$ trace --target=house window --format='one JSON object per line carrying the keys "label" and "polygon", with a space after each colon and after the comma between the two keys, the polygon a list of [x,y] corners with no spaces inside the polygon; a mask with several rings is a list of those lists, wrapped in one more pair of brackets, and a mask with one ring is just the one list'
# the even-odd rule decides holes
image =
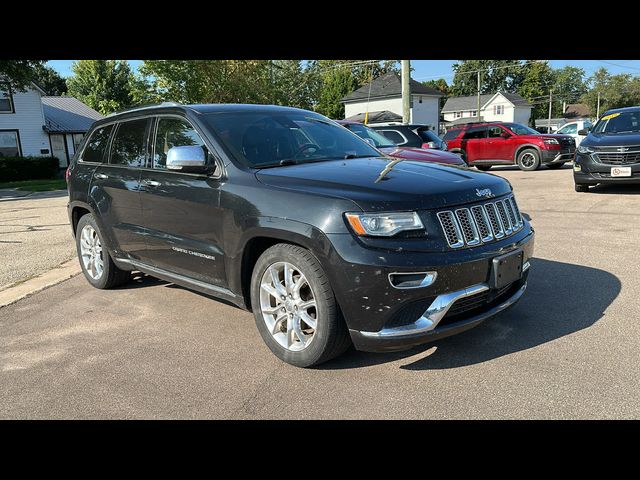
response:
{"label": "house window", "polygon": [[504,105],[494,105],[494,114],[497,115],[502,115],[504,112]]}
{"label": "house window", "polygon": [[4,156],[7,157],[15,157],[21,155],[20,150],[20,146],[18,132],[17,130],[5,130],[0,132],[0,157]]}
{"label": "house window", "polygon": [[81,133],[79,134],[73,134],[73,137],[74,151],[77,151],[81,143],[84,136],[85,135]]}
{"label": "house window", "polygon": [[471,115],[469,116],[473,117],[476,117],[477,115],[477,111],[471,111]]}
{"label": "house window", "polygon": [[455,112],[455,118],[457,119],[462,117],[462,113],[461,111],[459,112]]}
{"label": "house window", "polygon": [[0,84],[0,113],[14,113],[12,97],[10,89],[6,84]]}

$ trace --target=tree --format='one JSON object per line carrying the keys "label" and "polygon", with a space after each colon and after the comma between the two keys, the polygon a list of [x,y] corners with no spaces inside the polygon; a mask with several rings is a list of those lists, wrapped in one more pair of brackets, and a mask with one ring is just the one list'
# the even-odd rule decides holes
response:
{"label": "tree", "polygon": [[422,83],[427,86],[429,86],[435,89],[444,94],[444,96],[440,100],[440,106],[441,110],[450,94],[450,87],[447,83],[445,79],[441,78],[436,80],[423,81]]}
{"label": "tree", "polygon": [[129,107],[133,105],[132,85],[134,78],[129,65],[127,61],[107,60],[79,60],[72,65],[73,76],[67,79],[68,93],[101,113],[106,114]]}
{"label": "tree", "polygon": [[629,74],[622,74],[612,75],[604,68],[600,68],[588,79],[589,88],[588,92],[582,97],[581,101],[589,106],[595,116],[597,109],[598,93],[600,93],[600,114],[608,109],[632,106],[640,104],[640,79]]}
{"label": "tree", "polygon": [[451,87],[451,94],[455,96],[468,96],[477,94],[477,72],[481,70],[481,94],[494,93],[500,91],[515,92],[523,77],[522,64],[519,60],[462,60],[452,66],[454,73],[454,78]]}
{"label": "tree", "polygon": [[46,60],[0,60],[0,81],[6,85],[7,84],[13,90],[20,91],[24,91],[34,79],[34,69],[38,66],[43,66]]}
{"label": "tree", "polygon": [[66,80],[60,76],[54,69],[43,64],[36,64],[33,68],[34,75],[32,80],[45,91],[49,95],[57,96],[64,95],[67,91]]}
{"label": "tree", "polygon": [[548,118],[548,101],[550,89],[554,87],[554,72],[548,64],[548,61],[523,64],[515,91],[533,105],[530,118],[530,124],[534,124],[536,118]]}

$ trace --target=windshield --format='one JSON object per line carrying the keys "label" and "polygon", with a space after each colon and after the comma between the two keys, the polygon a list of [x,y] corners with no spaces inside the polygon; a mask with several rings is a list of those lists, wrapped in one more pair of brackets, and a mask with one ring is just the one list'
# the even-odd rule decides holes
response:
{"label": "windshield", "polygon": [[512,123],[506,123],[505,126],[515,134],[518,135],[538,135],[541,133],[531,128],[522,124]]}
{"label": "windshield", "polygon": [[205,114],[205,120],[221,142],[228,153],[250,167],[261,168],[334,159],[343,159],[365,157],[377,157],[382,155],[367,143],[332,121],[311,112],[284,111],[264,112],[226,112]]}
{"label": "windshield", "polygon": [[375,146],[379,148],[393,147],[397,146],[393,142],[381,134],[370,128],[364,125],[360,124],[347,124],[343,125],[360,137],[364,139],[369,139],[373,141]]}
{"label": "windshield", "polygon": [[612,134],[635,133],[640,132],[640,111],[630,111],[628,112],[622,112],[605,115],[599,120],[591,132],[598,134]]}

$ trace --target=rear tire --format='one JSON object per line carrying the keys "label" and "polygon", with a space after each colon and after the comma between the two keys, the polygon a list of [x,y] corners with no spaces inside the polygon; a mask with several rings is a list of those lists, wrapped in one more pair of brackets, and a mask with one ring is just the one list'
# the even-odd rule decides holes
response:
{"label": "rear tire", "polygon": [[484,171],[488,171],[490,170],[492,166],[490,165],[475,165],[475,167],[479,170]]}
{"label": "rear tire", "polygon": [[589,186],[584,184],[577,184],[577,183],[573,186],[575,187],[575,191],[578,192],[585,193],[589,191]]}
{"label": "rear tire", "polygon": [[564,162],[560,163],[558,163],[546,165],[549,169],[553,169],[553,170],[562,168],[562,166],[566,163]]}
{"label": "rear tire", "polygon": [[540,156],[537,150],[530,148],[528,148],[523,150],[518,154],[517,159],[517,164],[520,169],[524,171],[533,171],[539,168],[540,164]]}
{"label": "rear tire", "polygon": [[[271,247],[264,252],[257,261],[252,273],[251,284],[251,303],[257,328],[266,344],[276,356],[285,362],[298,367],[309,367],[320,364],[338,356],[348,349],[351,344],[349,333],[341,314],[328,278],[317,259],[307,249],[294,245],[282,243]],[[291,272],[288,282],[286,272]],[[313,303],[311,307],[304,307]]]}
{"label": "rear tire", "polygon": [[81,267],[87,281],[96,288],[101,289],[109,289],[126,283],[130,278],[130,272],[119,269],[114,263],[105,245],[102,234],[92,214],[85,214],[78,222],[76,230],[76,243],[78,256]]}

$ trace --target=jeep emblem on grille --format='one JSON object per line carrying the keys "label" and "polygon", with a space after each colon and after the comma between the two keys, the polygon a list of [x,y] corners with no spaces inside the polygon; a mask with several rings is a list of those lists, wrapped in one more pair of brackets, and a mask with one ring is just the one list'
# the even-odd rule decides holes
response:
{"label": "jeep emblem on grille", "polygon": [[629,150],[629,148],[625,147],[621,147],[617,148],[617,151],[620,152],[625,152]]}
{"label": "jeep emblem on grille", "polygon": [[485,189],[476,189],[476,194],[478,197],[482,197],[489,198],[493,197],[494,195],[491,190],[492,189],[487,188]]}

